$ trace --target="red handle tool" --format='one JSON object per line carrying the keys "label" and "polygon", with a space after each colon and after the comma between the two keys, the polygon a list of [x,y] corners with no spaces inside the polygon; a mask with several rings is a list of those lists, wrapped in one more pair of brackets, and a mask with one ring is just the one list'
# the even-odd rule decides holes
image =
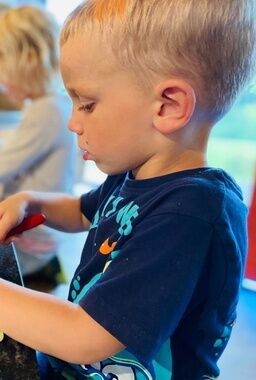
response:
{"label": "red handle tool", "polygon": [[45,222],[46,217],[42,214],[34,214],[23,219],[23,221],[18,225],[9,231],[6,237],[6,239],[14,235],[20,234],[21,233],[25,231],[33,228]]}

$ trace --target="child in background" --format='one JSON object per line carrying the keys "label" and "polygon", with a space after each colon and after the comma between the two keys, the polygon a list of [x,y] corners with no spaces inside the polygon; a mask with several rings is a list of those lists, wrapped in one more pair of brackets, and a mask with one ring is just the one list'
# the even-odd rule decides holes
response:
{"label": "child in background", "polygon": [[[75,164],[76,152],[75,138],[68,133],[67,126],[71,111],[71,105],[69,99],[64,93],[59,71],[59,50],[58,46],[59,32],[59,27],[53,17],[44,10],[30,6],[15,8],[4,10],[0,16],[0,81],[6,90],[10,98],[18,104],[23,104],[23,118],[14,133],[7,137],[0,149],[0,196],[3,200],[9,195],[23,190],[72,192],[76,170]],[[17,252],[24,279],[27,284],[32,281],[43,280],[44,273],[50,272],[48,287],[56,285],[56,277],[60,272],[60,266],[56,255],[58,251],[59,239],[57,233],[46,227],[40,227],[24,234],[16,243]]]}
{"label": "child in background", "polygon": [[[20,107],[21,106],[16,104],[12,101],[11,100],[6,93],[2,92],[3,89],[2,89],[0,85],[0,129],[2,128],[1,121],[1,112],[4,111],[15,111],[19,110]],[[0,13],[9,9],[9,6],[4,2],[0,2]]]}
{"label": "child in background", "polygon": [[251,75],[255,61],[255,25],[254,0],[227,0],[219,2],[212,0],[89,0],[81,4],[66,21],[61,36],[61,69],[65,85],[73,101],[73,112],[68,126],[76,135],[85,160],[93,160],[101,170],[110,175],[100,187],[79,198],[22,191],[0,203],[0,237],[3,242],[8,231],[23,220],[26,215],[41,212],[45,214],[49,226],[71,232],[89,229],[88,237],[66,301],[0,281],[0,297],[1,303],[0,326],[6,334],[40,351],[38,355],[42,379],[74,379],[199,380],[216,378],[219,374],[217,362],[227,343],[236,317],[236,309],[246,253],[246,210],[239,187],[224,170],[207,167],[207,143],[212,127],[228,111],[237,95]]}

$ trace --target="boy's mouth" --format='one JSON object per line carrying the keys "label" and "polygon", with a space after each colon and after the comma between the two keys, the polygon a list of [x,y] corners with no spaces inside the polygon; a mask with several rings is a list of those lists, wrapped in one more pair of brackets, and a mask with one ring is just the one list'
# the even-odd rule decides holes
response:
{"label": "boy's mouth", "polygon": [[83,160],[88,160],[89,156],[89,153],[86,149],[83,153]]}

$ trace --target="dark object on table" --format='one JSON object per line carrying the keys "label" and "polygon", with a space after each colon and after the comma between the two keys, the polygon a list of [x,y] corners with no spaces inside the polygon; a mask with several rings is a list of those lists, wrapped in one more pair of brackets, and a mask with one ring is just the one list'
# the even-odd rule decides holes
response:
{"label": "dark object on table", "polygon": [[37,271],[27,275],[23,276],[23,279],[25,287],[28,288],[43,292],[50,292],[54,290],[58,285],[67,283],[66,277],[60,262],[56,254],[43,268],[42,268]]}
{"label": "dark object on table", "polygon": [[[35,351],[24,345],[15,341],[4,334],[4,338],[0,345],[0,380],[39,380],[38,368],[36,358]],[[0,245],[0,277],[4,279],[23,286],[23,283],[19,268],[15,249],[13,244],[5,245]]]}

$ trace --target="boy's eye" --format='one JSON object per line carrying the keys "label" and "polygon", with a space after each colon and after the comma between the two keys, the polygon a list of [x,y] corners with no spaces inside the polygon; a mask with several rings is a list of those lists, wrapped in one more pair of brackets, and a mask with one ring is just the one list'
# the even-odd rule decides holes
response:
{"label": "boy's eye", "polygon": [[95,107],[95,103],[91,103],[89,104],[85,104],[78,107],[78,111],[84,111],[88,113],[92,113]]}

